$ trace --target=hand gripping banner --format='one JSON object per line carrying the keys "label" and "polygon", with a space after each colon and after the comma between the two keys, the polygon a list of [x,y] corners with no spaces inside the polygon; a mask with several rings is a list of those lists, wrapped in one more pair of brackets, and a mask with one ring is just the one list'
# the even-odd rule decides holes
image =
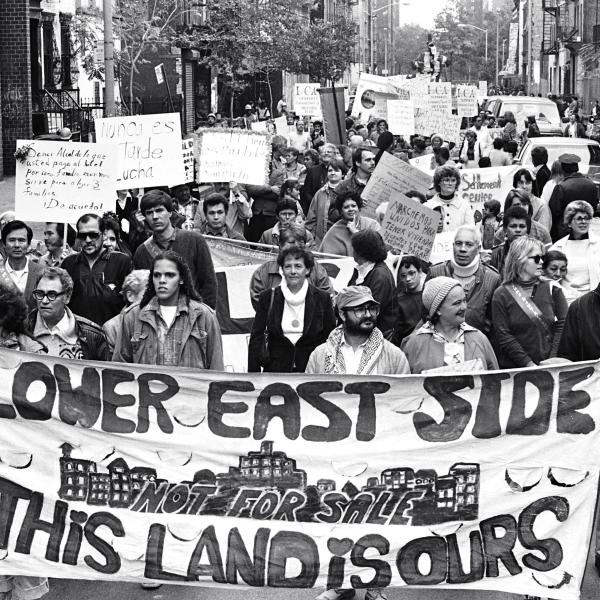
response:
{"label": "hand gripping banner", "polygon": [[541,369],[453,375],[386,377],[233,374],[184,369],[164,371],[150,366],[63,360],[3,350],[0,354],[0,419],[0,573],[87,579],[142,580],[221,586],[295,588],[408,586],[497,590],[569,600],[578,598],[587,554],[598,481],[599,363],[585,363]]}

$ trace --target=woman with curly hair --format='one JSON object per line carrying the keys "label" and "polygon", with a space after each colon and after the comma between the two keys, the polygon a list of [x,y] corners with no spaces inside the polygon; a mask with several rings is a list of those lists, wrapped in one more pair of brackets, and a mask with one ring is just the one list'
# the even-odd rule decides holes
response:
{"label": "woman with curly hair", "polygon": [[36,341],[32,336],[27,329],[27,324],[28,308],[22,295],[18,293],[16,289],[12,289],[0,284],[0,348],[4,348],[36,353],[45,353],[46,349],[44,345]]}
{"label": "woman with curly hair", "polygon": [[463,225],[475,225],[473,211],[469,203],[457,194],[461,179],[460,173],[456,167],[446,165],[442,165],[435,170],[433,180],[434,187],[437,193],[429,200],[425,204],[428,208],[441,210],[442,216],[441,222],[443,226],[442,231],[454,231]]}
{"label": "woman with curly hair", "polygon": [[223,358],[221,334],[215,311],[203,303],[195,289],[189,268],[180,255],[172,251],[165,251],[155,256],[150,271],[148,285],[139,305],[125,315],[120,343],[115,349],[113,360],[119,362],[188,367],[216,370],[223,370]]}

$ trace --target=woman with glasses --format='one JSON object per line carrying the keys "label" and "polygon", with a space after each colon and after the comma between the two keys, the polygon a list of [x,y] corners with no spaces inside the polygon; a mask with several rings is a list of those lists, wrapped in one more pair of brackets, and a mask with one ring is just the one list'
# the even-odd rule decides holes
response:
{"label": "woman with glasses", "polygon": [[477,329],[468,325],[464,320],[467,306],[465,293],[460,283],[454,279],[443,275],[427,281],[423,287],[422,301],[426,314],[425,324],[411,334],[402,344],[402,349],[405,353],[413,374],[442,369],[446,367],[455,369],[462,363],[469,363],[468,370],[493,370],[499,367],[491,345],[486,336]]}
{"label": "woman with glasses", "polygon": [[542,262],[544,250],[540,241],[528,236],[522,236],[513,240],[508,251],[505,263],[503,284],[496,290],[492,299],[492,321],[494,325],[494,345],[500,368],[528,367],[541,364],[546,360],[556,355],[568,307],[563,291],[557,282],[542,279]]}
{"label": "woman with glasses", "polygon": [[[260,294],[248,348],[248,372],[261,372],[261,366],[264,372],[304,372],[310,355],[317,346],[324,342],[335,325],[335,318],[331,298],[327,292],[313,286],[308,279],[315,262],[312,254],[302,247],[295,245],[288,245],[280,251],[277,261],[284,278],[278,287],[265,290]],[[269,340],[265,346],[265,334]]]}
{"label": "woman with glasses", "polygon": [[560,251],[566,256],[568,263],[568,269],[565,281],[569,291],[567,297],[569,303],[579,296],[596,288],[600,282],[600,239],[589,232],[594,209],[587,201],[577,200],[568,204],[565,210],[563,220],[569,231],[568,235],[558,240],[550,249]]}

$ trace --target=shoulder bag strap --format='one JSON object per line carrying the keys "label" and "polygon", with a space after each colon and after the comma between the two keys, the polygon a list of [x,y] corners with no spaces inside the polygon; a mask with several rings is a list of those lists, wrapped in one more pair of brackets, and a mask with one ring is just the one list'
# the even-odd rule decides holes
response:
{"label": "shoulder bag strap", "polygon": [[509,293],[516,302],[521,310],[533,321],[543,326],[546,332],[550,333],[549,328],[546,322],[543,318],[542,312],[540,310],[531,299],[526,298],[525,294],[513,283],[511,283],[506,286]]}

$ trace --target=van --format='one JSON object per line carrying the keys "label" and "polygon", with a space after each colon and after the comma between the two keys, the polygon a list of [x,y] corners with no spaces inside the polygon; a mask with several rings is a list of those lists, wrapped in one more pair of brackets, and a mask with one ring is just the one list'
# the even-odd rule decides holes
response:
{"label": "van", "polygon": [[540,136],[563,136],[563,130],[562,122],[556,104],[552,101],[546,98],[523,96],[496,96],[488,99],[484,110],[491,112],[497,119],[502,116],[507,112],[512,112],[517,120],[521,119],[524,121],[526,117],[531,115],[535,116],[536,121],[540,131]]}

